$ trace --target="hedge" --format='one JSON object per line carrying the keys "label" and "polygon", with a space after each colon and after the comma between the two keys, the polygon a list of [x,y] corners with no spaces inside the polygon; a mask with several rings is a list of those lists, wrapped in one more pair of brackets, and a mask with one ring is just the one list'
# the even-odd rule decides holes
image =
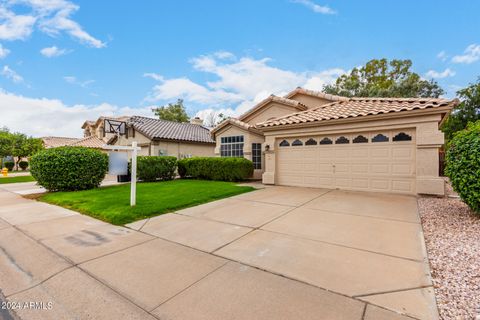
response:
{"label": "hedge", "polygon": [[29,164],[28,161],[21,161],[19,162],[19,166],[24,172],[27,169]]}
{"label": "hedge", "polygon": [[446,168],[445,173],[449,178],[454,189],[460,196],[463,201],[475,212],[480,213],[480,120],[474,123],[470,123],[466,129],[456,133],[448,146],[446,154]]}
{"label": "hedge", "polygon": [[171,180],[175,178],[177,166],[177,161],[176,157],[168,156],[138,156],[137,159],[137,176],[140,180],[145,181],[167,180]]}
{"label": "hedge", "polygon": [[4,163],[4,167],[8,169],[10,171],[12,171],[14,169],[15,163],[12,161],[5,161]]}
{"label": "hedge", "polygon": [[219,157],[194,157],[192,158],[183,159],[178,161],[178,172],[181,177],[187,177],[201,179],[227,181],[240,181],[249,178],[253,175],[253,163],[249,160],[242,158],[227,157],[223,158]]}
{"label": "hedge", "polygon": [[106,174],[108,169],[108,156],[100,151],[94,149],[83,147],[59,147],[44,150],[39,152],[33,156],[30,161],[30,170],[32,175],[39,184],[50,191],[68,191],[92,189],[99,186]]}

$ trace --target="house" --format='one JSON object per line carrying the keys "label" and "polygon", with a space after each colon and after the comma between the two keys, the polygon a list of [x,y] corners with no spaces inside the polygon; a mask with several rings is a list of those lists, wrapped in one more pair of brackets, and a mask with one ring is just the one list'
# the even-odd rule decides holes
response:
{"label": "house", "polygon": [[81,126],[84,131],[84,140],[90,139],[103,142],[102,144],[125,146],[130,145],[133,141],[137,141],[138,145],[141,149],[138,154],[141,155],[161,156],[166,155],[181,158],[196,156],[214,156],[215,143],[210,134],[210,130],[202,125],[202,121],[197,118],[193,118],[190,123],[181,123],[139,116],[125,116],[123,117],[100,117],[95,121],[87,121]]}
{"label": "house", "polygon": [[215,155],[227,157],[245,157],[253,161],[256,177],[261,178],[264,184],[370,191],[410,194],[444,195],[444,181],[439,175],[439,148],[444,144],[444,137],[439,127],[459,100],[423,98],[346,98],[298,88],[283,97],[270,96],[239,117],[226,120],[211,131],[216,142]]}

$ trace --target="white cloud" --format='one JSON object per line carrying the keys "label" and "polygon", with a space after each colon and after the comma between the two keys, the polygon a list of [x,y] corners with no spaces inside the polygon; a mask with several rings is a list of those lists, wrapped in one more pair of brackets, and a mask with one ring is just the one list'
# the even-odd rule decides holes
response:
{"label": "white cloud", "polygon": [[446,52],[442,50],[442,51],[437,54],[437,58],[441,60],[442,61],[446,61],[448,58],[448,56]]}
{"label": "white cloud", "polygon": [[[4,91],[0,91],[0,110],[12,110],[12,112],[5,113],[2,117],[2,125],[6,126],[13,131],[17,131],[38,137],[51,135],[56,136],[61,136],[82,137],[82,131],[81,127],[85,120],[95,120],[100,116],[140,115],[147,116],[152,116],[151,106],[139,108],[122,107],[106,103],[102,103],[97,105],[85,105],[79,104],[71,106],[65,105],[61,100],[43,98],[37,99],[14,94]],[[51,124],[53,119],[54,125]]]}
{"label": "white cloud", "polygon": [[17,72],[12,69],[7,65],[5,65],[2,70],[1,73],[2,75],[8,79],[9,79],[15,83],[18,83],[23,82],[24,78],[17,73]]}
{"label": "white cloud", "polygon": [[92,80],[80,81],[74,76],[64,76],[63,78],[66,82],[86,88],[91,84],[95,82],[95,80]]}
{"label": "white cloud", "polygon": [[16,14],[12,11],[6,8],[8,3],[3,2],[0,6],[0,39],[5,40],[23,40],[27,38],[33,31],[33,27],[37,20],[37,17],[30,15],[26,15]]}
{"label": "white cloud", "polygon": [[[71,2],[66,0],[8,0],[0,2],[0,39],[5,40],[24,40],[31,35],[36,25],[39,30],[51,36],[57,36],[63,32],[71,36],[84,44],[97,48],[105,47],[105,43],[92,36],[88,33],[76,22],[71,17],[80,7]],[[25,7],[31,10],[26,14],[19,14],[14,11],[25,11]]]}
{"label": "white cloud", "polygon": [[46,57],[50,58],[53,57],[57,57],[65,54],[69,52],[65,49],[59,49],[58,47],[54,46],[51,47],[46,47],[40,50],[40,53]]}
{"label": "white cloud", "polygon": [[310,0],[291,0],[291,2],[301,4],[313,11],[313,12],[323,14],[336,14],[337,12],[329,7],[320,5]]}
{"label": "white cloud", "polygon": [[[299,86],[315,90],[321,90],[325,84],[332,83],[337,77],[345,72],[343,69],[336,68],[317,72],[295,72],[271,66],[269,58],[257,59],[249,57],[235,58],[234,54],[222,54],[220,58],[216,52],[212,55],[207,55],[194,58],[189,61],[195,70],[214,76],[217,79],[202,83],[198,83],[186,77],[168,79],[159,74],[153,73],[147,73],[143,75],[159,81],[152,89],[146,100],[150,102],[168,102],[180,98],[184,99],[187,107],[194,107],[199,117],[207,109],[222,110],[223,113],[230,115],[238,115],[244,112],[271,94],[283,95]],[[223,58],[228,56],[228,62]]]}
{"label": "white cloud", "polygon": [[464,54],[462,55],[457,55],[452,58],[452,62],[456,63],[460,63],[469,64],[478,61],[480,58],[480,45],[476,44],[471,44],[464,50]]}
{"label": "white cloud", "polygon": [[451,77],[455,76],[456,72],[448,68],[441,72],[440,72],[433,70],[429,70],[425,75],[426,78],[433,78],[440,79],[444,78]]}
{"label": "white cloud", "polygon": [[10,50],[6,48],[5,49],[1,43],[0,46],[0,59],[2,59],[6,57],[10,52]]}

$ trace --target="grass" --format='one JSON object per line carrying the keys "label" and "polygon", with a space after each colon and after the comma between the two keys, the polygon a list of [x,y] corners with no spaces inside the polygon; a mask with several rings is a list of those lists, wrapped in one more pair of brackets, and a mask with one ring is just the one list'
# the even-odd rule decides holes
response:
{"label": "grass", "polygon": [[35,180],[32,176],[28,175],[29,176],[23,176],[5,177],[0,177],[0,184],[19,183],[24,182],[28,182],[35,181]]}
{"label": "grass", "polygon": [[254,187],[244,186],[239,186],[234,183],[228,182],[193,180],[174,180],[172,181],[145,183],[137,183],[137,199],[135,207],[130,207],[130,184],[126,184],[83,191],[48,193],[40,196],[39,200],[71,209],[90,216],[118,225],[122,225],[135,221],[216,200],[251,191]]}

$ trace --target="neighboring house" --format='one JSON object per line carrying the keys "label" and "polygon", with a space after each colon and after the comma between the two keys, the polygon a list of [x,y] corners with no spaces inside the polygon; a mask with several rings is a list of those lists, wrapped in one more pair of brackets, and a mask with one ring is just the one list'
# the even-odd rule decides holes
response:
{"label": "neighboring house", "polygon": [[263,183],[281,185],[414,194],[444,194],[444,180],[439,177],[439,148],[444,144],[444,137],[439,127],[459,100],[423,98],[346,98],[298,88],[283,97],[271,96],[258,104],[237,119],[231,118],[223,122],[211,131],[216,143],[215,152],[217,156],[245,157],[253,161],[255,169],[255,177],[262,178]]}
{"label": "neighboring house", "polygon": [[45,148],[53,148],[70,145],[72,143],[76,142],[81,139],[77,138],[63,137],[47,136],[49,137],[42,137],[43,144]]}
{"label": "neighboring house", "polygon": [[[196,156],[214,156],[215,141],[211,137],[209,129],[202,126],[202,121],[197,118],[192,119],[191,123],[181,123],[139,116],[133,116],[129,117],[101,117],[94,121],[86,121],[83,125],[85,139],[92,137],[96,139],[101,140],[103,144],[124,146],[129,145],[135,140],[141,148],[138,155],[145,155],[158,156],[167,155],[182,158]],[[110,128],[105,128],[105,125],[109,126],[110,122],[121,126],[121,134],[112,133]]]}

